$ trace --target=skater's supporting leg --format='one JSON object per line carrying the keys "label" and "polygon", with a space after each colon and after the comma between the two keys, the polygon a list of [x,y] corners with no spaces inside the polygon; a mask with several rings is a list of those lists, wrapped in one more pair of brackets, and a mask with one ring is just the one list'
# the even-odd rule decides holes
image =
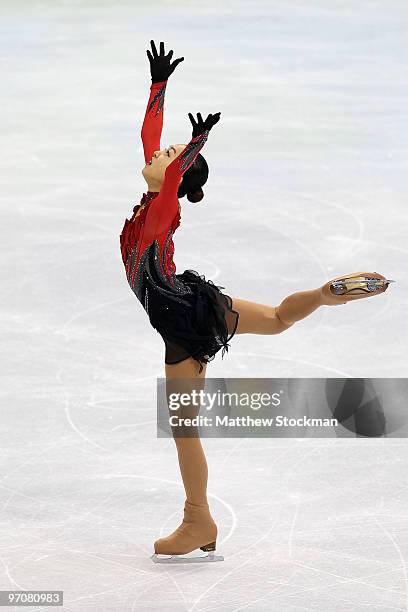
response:
{"label": "skater's supporting leg", "polygon": [[[188,428],[188,437],[181,437],[175,432],[174,439],[176,444],[180,469],[186,494],[187,501],[193,504],[200,504],[207,503],[207,492],[208,466],[197,428]],[[203,369],[200,375],[198,363],[194,359],[190,358],[176,364],[165,364],[167,393],[191,393],[192,389],[198,392],[204,388],[205,382],[206,364],[203,364]],[[198,415],[200,406],[184,405],[180,410],[183,417],[193,418]],[[198,437],[190,437],[193,433]]]}
{"label": "skater's supporting leg", "polygon": [[[207,498],[207,485],[208,471],[206,459],[199,436],[198,427],[188,427],[180,432],[173,426],[173,434],[177,448],[180,469],[186,494],[183,520],[180,526],[167,537],[161,538],[154,543],[155,554],[152,560],[157,561],[157,555],[182,555],[199,548],[204,551],[215,551],[217,535],[217,527],[210,513]],[[194,359],[190,358],[173,365],[166,364],[166,393],[190,393],[194,390],[198,392],[204,388],[205,381],[206,363],[200,375],[198,363]],[[190,402],[178,409],[180,418],[193,418],[199,414],[200,406]],[[210,560],[222,560],[222,557],[214,557],[213,553],[209,552]]]}

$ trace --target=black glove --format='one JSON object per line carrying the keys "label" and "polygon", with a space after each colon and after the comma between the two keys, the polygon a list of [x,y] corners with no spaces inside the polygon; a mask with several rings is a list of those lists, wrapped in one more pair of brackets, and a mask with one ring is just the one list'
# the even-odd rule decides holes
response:
{"label": "black glove", "polygon": [[215,124],[219,121],[221,112],[214,114],[209,114],[206,120],[204,122],[201,116],[201,113],[197,113],[198,121],[196,122],[192,114],[188,112],[188,115],[193,126],[193,130],[192,134],[193,138],[203,133],[207,130],[210,131]]}
{"label": "black glove", "polygon": [[149,59],[151,72],[152,84],[158,82],[167,80],[174,71],[177,65],[184,60],[184,57],[178,58],[170,65],[170,61],[173,54],[173,49],[166,56],[164,53],[164,42],[160,42],[160,55],[158,55],[154,41],[150,40],[153,56],[152,55],[149,50],[146,51]]}

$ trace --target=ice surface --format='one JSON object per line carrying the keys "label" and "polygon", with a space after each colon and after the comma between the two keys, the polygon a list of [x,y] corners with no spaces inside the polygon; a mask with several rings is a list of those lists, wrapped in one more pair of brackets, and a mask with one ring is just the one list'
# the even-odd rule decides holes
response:
{"label": "ice surface", "polygon": [[204,440],[210,466],[209,500],[220,530],[218,549],[225,563],[169,567],[152,564],[153,541],[180,523],[184,499],[173,440],[156,439],[155,414],[156,377],[164,375],[164,346],[126,282],[119,249],[119,235],[124,221],[145,190],[140,130],[151,82],[146,52],[151,37],[184,58],[167,87],[163,145],[189,141],[188,112],[223,112],[203,151],[211,169],[203,204],[195,206],[182,199],[182,223],[175,236],[175,261],[179,272],[191,267],[223,287],[230,296],[275,305],[292,292],[316,287],[336,275],[373,270],[397,281],[384,295],[334,308],[324,307],[279,336],[246,335],[233,337],[229,354],[212,362],[206,371],[212,377],[407,377],[407,66],[407,4],[401,0],[233,1],[180,2],[3,0],[0,30],[2,77],[1,120],[2,344],[1,590],[64,589],[67,612],[189,611],[372,611],[407,610],[407,453],[405,440]]}

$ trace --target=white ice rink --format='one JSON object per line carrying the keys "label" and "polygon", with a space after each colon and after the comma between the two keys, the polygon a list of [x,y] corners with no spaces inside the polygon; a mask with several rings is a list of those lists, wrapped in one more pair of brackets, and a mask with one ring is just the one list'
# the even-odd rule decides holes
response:
{"label": "white ice rink", "polygon": [[295,291],[315,288],[336,275],[373,270],[397,281],[384,294],[335,308],[323,307],[279,336],[236,335],[223,361],[220,353],[207,369],[208,377],[407,377],[407,363],[407,43],[408,5],[402,0],[259,0],[253,1],[3,0],[1,4],[1,161],[2,347],[0,590],[64,590],[66,612],[368,612],[408,611],[408,456],[406,439],[205,439],[209,465],[209,500],[219,528],[219,548],[225,563],[169,567],[151,563],[152,542],[180,524],[184,496],[173,439],[156,439],[156,378],[164,376],[164,346],[126,282],[118,244],[124,220],[147,188],[140,171],[144,165],[140,131],[149,93],[150,75],[146,51],[152,38],[186,59],[170,78],[166,93],[162,146],[190,140],[189,112],[223,112],[203,151],[211,170],[202,205],[194,205],[182,198],[182,222],[174,237],[177,272],[191,267],[224,288],[230,296],[275,305]]}

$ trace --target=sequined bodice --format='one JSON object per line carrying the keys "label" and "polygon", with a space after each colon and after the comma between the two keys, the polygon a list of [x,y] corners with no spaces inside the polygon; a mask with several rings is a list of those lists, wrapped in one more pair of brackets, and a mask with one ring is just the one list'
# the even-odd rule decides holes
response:
{"label": "sequined bodice", "polygon": [[[140,244],[142,237],[148,211],[150,204],[160,193],[148,191],[144,193],[140,203],[133,208],[133,215],[131,219],[126,219],[121,238],[122,259],[131,274],[130,261],[133,253],[133,261],[136,265],[136,252],[139,260],[143,255],[140,251]],[[176,266],[173,260],[174,254],[174,249],[173,234],[180,224],[180,207],[176,215],[167,230],[158,235],[156,241],[163,274],[171,281],[176,272]]]}

